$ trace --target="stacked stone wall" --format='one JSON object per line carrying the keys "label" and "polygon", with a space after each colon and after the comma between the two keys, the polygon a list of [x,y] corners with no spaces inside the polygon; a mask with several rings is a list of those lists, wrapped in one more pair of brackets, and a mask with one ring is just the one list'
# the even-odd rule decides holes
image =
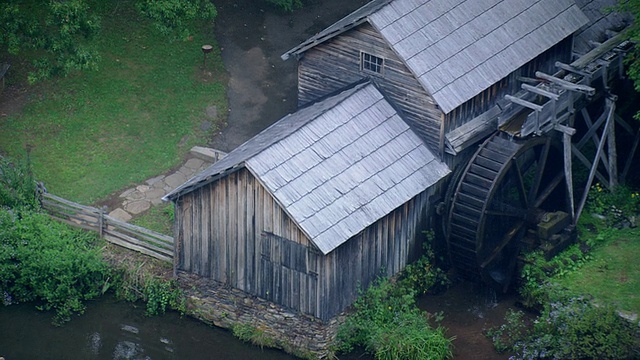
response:
{"label": "stacked stone wall", "polygon": [[300,357],[318,359],[329,358],[333,355],[331,347],[336,335],[338,326],[344,320],[344,316],[338,316],[326,322],[312,316],[298,313],[276,304],[205,278],[179,271],[178,278],[183,288],[187,293],[187,314],[209,324],[228,329],[232,329],[237,326],[250,326],[261,334],[266,343]]}

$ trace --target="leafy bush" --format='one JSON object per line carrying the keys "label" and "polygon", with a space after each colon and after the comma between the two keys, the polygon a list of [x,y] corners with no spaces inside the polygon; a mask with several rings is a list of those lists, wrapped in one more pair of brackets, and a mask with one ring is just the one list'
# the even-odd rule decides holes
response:
{"label": "leafy bush", "polygon": [[588,214],[596,214],[604,216],[607,221],[607,225],[612,226],[624,221],[627,217],[635,215],[640,211],[640,193],[626,186],[617,186],[614,191],[610,191],[602,187],[599,183],[595,183],[591,188],[588,194],[587,201],[585,205],[585,212]]}
{"label": "leafy bush", "polygon": [[119,265],[113,271],[116,297],[132,302],[141,301],[146,302],[146,312],[147,316],[151,316],[163,314],[169,309],[175,310],[183,314],[186,312],[186,300],[184,292],[179,286],[178,282],[174,280],[167,280],[160,276],[153,274],[144,268],[144,263],[137,263],[136,266]]}
{"label": "leafy bush", "polygon": [[546,304],[542,313],[535,321],[530,331],[523,331],[522,315],[507,314],[512,317],[506,324],[490,332],[494,339],[494,344],[498,344],[497,350],[509,350],[515,353],[514,359],[620,359],[631,358],[638,347],[638,328],[620,317],[614,309],[610,307],[593,305],[590,300],[583,298],[571,298],[554,301]]}
{"label": "leafy bush", "polygon": [[351,351],[356,346],[362,346],[369,352],[373,353],[377,359],[446,359],[452,357],[451,344],[451,339],[445,336],[444,329],[440,327],[433,329],[428,322],[428,314],[418,309],[415,304],[415,292],[410,289],[398,286],[386,279],[380,279],[363,294],[354,304],[355,312],[349,316],[345,322],[339,329],[337,337],[338,351]]}
{"label": "leafy bush", "polygon": [[28,158],[11,162],[9,159],[0,157],[0,207],[4,206],[11,208],[22,206],[33,209],[38,208],[38,200],[36,194],[36,182],[32,173]]}
{"label": "leafy bush", "polygon": [[212,20],[217,16],[217,11],[214,5],[208,0],[140,0],[136,5],[139,12],[153,21],[156,29],[160,31],[163,35],[169,36],[172,40],[187,40],[194,30],[190,28],[193,21],[197,19]]}
{"label": "leafy bush", "polygon": [[45,79],[53,75],[66,75],[75,70],[95,69],[100,59],[97,51],[88,44],[100,31],[100,18],[92,12],[86,0],[52,1],[41,4],[27,1],[15,1],[0,5],[0,51],[4,50],[11,54],[33,59],[34,70],[27,75],[30,83]]}
{"label": "leafy bush", "polygon": [[73,313],[82,313],[85,307],[82,301],[92,299],[102,294],[107,287],[108,268],[101,258],[98,249],[94,246],[97,239],[93,234],[71,229],[67,225],[53,221],[44,214],[27,210],[0,208],[0,293],[4,294],[6,302],[23,302],[36,301],[40,303],[39,309],[56,311],[54,322],[61,323],[69,320]]}
{"label": "leafy bush", "polygon": [[399,286],[412,289],[419,294],[425,294],[429,292],[436,292],[448,286],[450,282],[445,273],[442,269],[436,266],[436,257],[434,252],[430,245],[433,241],[434,233],[431,231],[427,233],[427,240],[423,244],[423,255],[416,261],[406,266],[402,272],[400,277]]}
{"label": "leafy bush", "polygon": [[302,3],[301,0],[268,0],[266,1],[270,3],[283,10],[287,12],[291,12],[297,8],[298,8],[302,7]]}
{"label": "leafy bush", "polygon": [[262,347],[272,347],[276,346],[276,341],[271,337],[267,335],[264,331],[253,326],[249,324],[243,324],[237,323],[232,326],[232,332],[234,336],[245,342]]}

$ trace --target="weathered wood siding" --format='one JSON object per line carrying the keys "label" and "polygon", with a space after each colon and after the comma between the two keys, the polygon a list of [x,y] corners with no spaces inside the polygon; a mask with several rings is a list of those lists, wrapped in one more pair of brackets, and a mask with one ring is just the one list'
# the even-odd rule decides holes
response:
{"label": "weathered wood siding", "polygon": [[492,108],[499,100],[503,99],[506,94],[513,94],[520,90],[522,82],[518,80],[518,77],[523,77],[534,78],[536,70],[552,74],[556,72],[555,62],[560,61],[565,63],[569,63],[571,59],[572,36],[564,40],[532,60],[511,74],[452,111],[445,116],[446,128],[445,133],[450,131],[462,125]]}
{"label": "weathered wood siding", "polygon": [[[370,24],[366,23],[356,28],[312,48],[304,53],[299,62],[298,71],[298,105],[303,106],[364,78],[371,77],[392,101],[403,113],[405,119],[433,150],[438,149],[441,118],[441,111],[436,107],[432,98],[417,81],[414,76]],[[360,70],[360,55],[362,51],[384,59],[384,67],[381,74]]]}
{"label": "weathered wood siding", "polygon": [[251,293],[256,293],[260,279],[258,272],[260,261],[261,240],[263,232],[273,233],[306,247],[309,243],[307,238],[291,220],[273,198],[245,167],[215,182],[186,194],[178,199],[176,209],[176,226],[178,261],[177,265],[179,269],[205,276]]}
{"label": "weathered wood siding", "polygon": [[395,274],[404,268],[410,258],[419,252],[421,234],[427,227],[426,222],[429,196],[437,192],[439,185],[430,188],[369,227],[326,256],[317,250],[248,170],[242,169],[206,186],[178,198],[176,209],[176,256],[178,269],[207,277],[290,308],[326,320],[340,313],[355,300],[359,289],[367,286],[384,270],[387,275]]}
{"label": "weathered wood siding", "polygon": [[319,275],[321,300],[318,312],[320,319],[327,319],[341,312],[356,300],[359,289],[365,289],[378,277],[382,274],[389,276],[397,274],[420,252],[420,247],[425,236],[422,232],[429,228],[427,220],[433,207],[428,202],[430,196],[436,192],[439,186],[434,186],[414,198],[375,223],[326,256],[319,258]]}

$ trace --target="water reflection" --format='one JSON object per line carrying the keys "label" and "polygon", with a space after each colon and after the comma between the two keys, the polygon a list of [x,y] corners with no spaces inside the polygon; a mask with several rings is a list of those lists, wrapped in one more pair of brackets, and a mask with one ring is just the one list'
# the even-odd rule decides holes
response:
{"label": "water reflection", "polygon": [[118,302],[111,298],[90,303],[84,315],[75,318],[69,323],[61,327],[51,326],[52,314],[36,311],[32,305],[14,305],[6,307],[0,306],[0,353],[6,360],[27,359],[181,359],[295,359],[283,352],[269,349],[262,349],[242,343],[228,332],[173,313],[151,318],[144,316],[144,307],[136,307],[129,303]]}

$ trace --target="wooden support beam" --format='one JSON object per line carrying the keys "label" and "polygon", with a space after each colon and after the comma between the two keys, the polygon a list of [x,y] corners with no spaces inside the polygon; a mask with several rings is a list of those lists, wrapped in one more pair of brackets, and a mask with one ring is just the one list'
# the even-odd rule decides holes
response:
{"label": "wooden support beam", "polygon": [[[601,141],[597,149],[593,164],[590,171],[582,196],[577,209],[576,214],[575,222],[577,223],[586,202],[589,190],[590,189],[594,178],[597,171],[598,164],[598,160],[604,147],[604,141]],[[606,124],[604,128],[603,138],[605,138],[610,127],[610,123],[614,116],[608,116]]]}
{"label": "wooden support beam", "polygon": [[505,95],[505,99],[506,99],[514,103],[533,110],[538,112],[542,111],[543,107],[543,106],[535,104],[525,100],[509,95]]}
{"label": "wooden support beam", "polygon": [[573,83],[539,71],[535,73],[536,77],[537,77],[553,83],[567,90],[581,92],[591,96],[596,94],[594,93],[596,92],[595,88],[589,86],[578,84]]}
{"label": "wooden support beam", "polygon": [[[574,156],[588,168],[591,169],[594,165],[580,150],[575,147],[575,145],[572,145],[572,150],[573,156]],[[607,178],[602,174],[600,172],[596,172],[596,176],[601,183],[605,184],[608,182]]]}
{"label": "wooden support beam", "polygon": [[571,136],[572,136],[576,133],[576,129],[566,126],[559,124],[554,124],[554,129],[561,132],[566,135]]}
{"label": "wooden support beam", "polygon": [[[581,113],[586,124],[589,129],[582,139],[577,143],[576,148],[580,150],[584,147],[585,143],[591,138],[597,147],[601,140],[596,132],[607,118],[608,112],[603,112],[594,125],[592,124],[590,116],[586,108],[583,108]],[[608,165],[608,161],[603,153],[601,159],[606,168]],[[608,183],[606,180],[604,183]]]}
{"label": "wooden support beam", "polygon": [[608,52],[612,50],[627,39],[626,28],[617,35],[609,39],[597,47],[575,61],[570,64],[572,67],[580,69],[584,68],[584,67],[595,59]]}
{"label": "wooden support beam", "polygon": [[563,135],[563,145],[564,167],[565,179],[567,190],[567,195],[569,203],[571,218],[574,225],[576,223],[575,212],[575,204],[573,194],[572,162],[571,141],[571,134],[564,132]]}
{"label": "wooden support beam", "polygon": [[[617,155],[615,132],[615,121],[611,121],[612,118],[615,118],[615,98],[610,96],[606,98],[607,105],[610,107],[607,123],[609,124],[608,135],[606,140],[608,147],[607,151],[608,153],[608,157],[609,185],[609,189],[611,190],[617,186],[618,186],[618,178]],[[605,141],[604,136],[601,141]]]}
{"label": "wooden support beam", "polygon": [[563,70],[576,74],[581,76],[588,77],[591,75],[587,73],[568,64],[563,63],[559,61],[555,62],[555,66]]}
{"label": "wooden support beam", "polygon": [[538,87],[535,87],[528,84],[523,83],[521,86],[522,89],[551,99],[556,101],[559,100],[559,94],[556,94],[545,90]]}
{"label": "wooden support beam", "polygon": [[621,175],[621,178],[623,182],[624,182],[629,171],[639,143],[640,141],[640,130],[639,128],[635,136],[635,140],[632,147],[628,157],[623,171]]}

